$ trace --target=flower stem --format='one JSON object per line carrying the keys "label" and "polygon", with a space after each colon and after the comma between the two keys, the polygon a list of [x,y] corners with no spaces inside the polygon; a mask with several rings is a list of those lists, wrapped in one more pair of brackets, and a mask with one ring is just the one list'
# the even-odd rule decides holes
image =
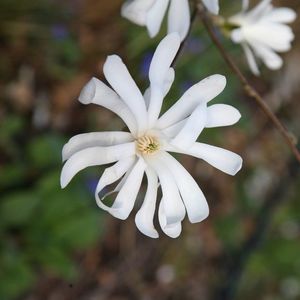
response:
{"label": "flower stem", "polygon": [[205,28],[211,39],[219,51],[223,58],[227,64],[238,78],[242,84],[244,89],[248,96],[255,100],[258,105],[265,114],[272,122],[281,134],[297,160],[300,164],[300,153],[296,146],[296,142],[293,136],[285,127],[278,118],[267,105],[263,98],[255,89],[246,78],[230,56],[225,49],[216,34],[214,26],[210,20],[205,9],[201,3],[198,3],[197,8],[198,15],[199,15]]}

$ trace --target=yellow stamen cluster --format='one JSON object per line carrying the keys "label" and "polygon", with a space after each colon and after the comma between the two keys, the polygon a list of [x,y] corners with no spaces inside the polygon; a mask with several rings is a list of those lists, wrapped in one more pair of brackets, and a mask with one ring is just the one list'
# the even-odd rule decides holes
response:
{"label": "yellow stamen cluster", "polygon": [[158,141],[154,137],[148,136],[142,136],[144,137],[140,137],[136,142],[137,146],[137,150],[142,154],[152,154],[158,150],[159,149],[159,145]]}

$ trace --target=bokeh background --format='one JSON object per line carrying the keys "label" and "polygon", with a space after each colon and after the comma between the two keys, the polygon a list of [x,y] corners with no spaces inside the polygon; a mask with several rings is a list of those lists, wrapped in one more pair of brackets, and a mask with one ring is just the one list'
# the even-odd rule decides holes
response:
{"label": "bokeh background", "polygon": [[[0,0],[0,299],[55,300],[187,299],[300,300],[300,187],[299,168],[281,137],[252,100],[244,94],[240,85],[213,47],[200,22],[196,22],[192,34],[176,67],[176,82],[165,102],[165,110],[192,84],[212,74],[219,73],[226,75],[228,80],[227,88],[213,102],[233,104],[242,112],[243,117],[238,124],[229,128],[206,129],[200,140],[238,152],[244,159],[244,168],[233,178],[216,170],[200,160],[182,156],[177,157],[193,175],[205,193],[211,209],[210,217],[202,223],[192,225],[185,220],[181,236],[176,241],[161,234],[160,240],[152,240],[139,233],[134,224],[134,212],[126,222],[117,220],[98,209],[94,200],[93,192],[103,168],[95,167],[81,172],[64,191],[59,188],[62,145],[73,135],[84,132],[123,129],[123,125],[119,119],[108,111],[93,105],[83,106],[77,100],[81,88],[93,76],[103,79],[102,66],[107,55],[116,53],[122,56],[142,90],[147,87],[147,70],[156,45],[164,34],[150,41],[144,29],[131,24],[119,16],[121,0],[108,1],[102,0]],[[241,49],[222,37],[225,46],[275,112],[296,137],[300,137],[300,20],[293,24],[296,37],[293,50],[285,55],[285,67],[277,72],[270,72],[263,68],[262,78],[253,77],[249,72]],[[220,1],[225,15],[238,10],[240,1]],[[286,0],[273,3],[292,7],[300,13],[299,0]]]}

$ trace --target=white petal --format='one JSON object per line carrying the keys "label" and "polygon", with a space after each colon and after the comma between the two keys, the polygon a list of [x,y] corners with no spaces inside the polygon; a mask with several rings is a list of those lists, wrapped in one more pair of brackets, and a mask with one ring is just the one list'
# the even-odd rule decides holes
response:
{"label": "white petal", "polygon": [[185,208],[179,193],[176,183],[172,174],[165,165],[159,158],[160,154],[159,153],[154,156],[147,159],[147,161],[157,173],[161,186],[164,201],[164,211],[166,216],[167,224],[168,225],[174,224],[179,222],[183,220],[185,215]]}
{"label": "white petal", "polygon": [[207,110],[206,103],[201,103],[193,112],[189,118],[188,118],[183,127],[173,140],[171,142],[172,144],[181,148],[186,148],[190,146],[196,141],[198,137],[201,133],[205,126],[207,122]]}
{"label": "white petal", "polygon": [[125,65],[117,55],[113,55],[108,57],[104,65],[103,70],[105,76],[107,80],[114,89],[118,94],[125,102],[128,106],[134,115],[138,125],[139,132],[145,131],[147,127],[147,117],[146,108],[143,96],[129,73],[129,72]]}
{"label": "white petal", "polygon": [[141,157],[133,168],[123,186],[119,192],[114,203],[111,208],[107,211],[115,217],[123,220],[127,219],[134,206],[136,198],[138,194],[142,181],[144,173],[146,166],[144,161]]}
{"label": "white petal", "polygon": [[259,56],[263,61],[267,67],[273,70],[276,70],[281,68],[283,64],[283,61],[281,57],[272,50],[271,49],[260,44],[252,44],[252,46],[257,56]]}
{"label": "white petal", "polygon": [[177,174],[174,177],[187,211],[188,216],[191,223],[201,222],[202,220],[206,219],[209,213],[209,208],[204,195],[199,187],[193,178],[181,164],[174,158],[169,154],[165,152],[163,155],[164,160],[172,174]]}
{"label": "white petal", "polygon": [[135,142],[107,147],[93,147],[82,150],[78,152],[71,156],[64,166],[61,173],[61,187],[64,188],[78,172],[90,166],[102,165],[114,162],[124,157],[131,156],[135,154]]}
{"label": "white petal", "polygon": [[64,145],[62,152],[63,161],[67,160],[74,154],[79,151],[87,148],[100,146],[103,147],[132,142],[134,139],[130,133],[126,132],[95,132],[91,133],[80,134],[73,137]]}
{"label": "white petal", "polygon": [[249,20],[253,20],[253,22],[255,22],[264,14],[271,8],[272,8],[271,3],[272,0],[262,0],[259,4],[252,9],[247,15],[249,19]]}
{"label": "white petal", "polygon": [[224,104],[216,104],[207,108],[207,115],[205,127],[208,128],[218,127],[225,126],[229,126],[234,124],[238,122],[241,117],[240,113],[237,109],[232,106]]}
{"label": "white petal", "polygon": [[170,71],[170,67],[173,61],[180,46],[180,38],[177,33],[173,33],[166,36],[160,43],[157,48],[155,52],[150,66],[149,75],[151,91],[151,95],[148,112],[149,118],[149,126],[151,127],[157,119],[159,115],[161,109],[163,98],[165,94],[166,84],[166,80],[174,80],[174,71]]}
{"label": "white petal", "polygon": [[235,153],[225,149],[210,145],[202,143],[195,143],[194,145],[188,148],[184,149],[175,148],[174,146],[170,145],[165,147],[167,151],[181,153],[193,156],[202,159],[211,165],[220,170],[230,175],[234,175],[241,169],[242,163],[242,158]]}
{"label": "white petal", "polygon": [[174,138],[180,131],[184,126],[188,119],[189,118],[187,118],[183,120],[178,122],[173,125],[162,130],[162,133],[168,137],[170,138]]}
{"label": "white petal", "polygon": [[162,129],[170,126],[182,120],[191,114],[198,105],[203,102],[206,103],[213,99],[223,91],[226,85],[226,78],[221,75],[213,75],[203,80],[196,84],[186,91],[182,97],[164,114],[159,119],[157,123],[157,127]]}
{"label": "white petal", "polygon": [[160,1],[155,1],[154,5],[150,9],[147,14],[147,19],[146,21],[147,27],[150,37],[152,37],[156,36],[159,31],[160,28],[165,14],[169,3],[169,0],[158,0]]}
{"label": "white petal", "polygon": [[110,110],[119,116],[125,123],[128,127],[130,131],[134,134],[137,132],[137,124],[135,118],[133,114],[128,107],[120,98],[115,92],[102,82],[96,78],[92,78],[85,86],[82,90],[79,97],[79,101],[84,104],[88,104],[93,103],[104,107]]}
{"label": "white petal", "polygon": [[172,238],[177,238],[180,234],[182,230],[182,226],[180,221],[176,223],[169,225],[167,225],[167,219],[166,214],[164,208],[165,206],[164,199],[163,197],[160,203],[158,212],[159,222],[162,229],[165,234]]}
{"label": "white petal", "polygon": [[284,7],[280,8],[276,8],[274,9],[264,17],[264,19],[273,22],[285,23],[289,23],[294,22],[297,16],[296,12],[292,9]]}
{"label": "white petal", "polygon": [[157,238],[160,236],[154,227],[153,221],[156,205],[157,194],[158,184],[158,178],[155,172],[151,169],[147,167],[146,172],[148,183],[146,194],[142,205],[135,217],[135,222],[138,229],[144,234],[152,238]]}
{"label": "white petal", "polygon": [[248,45],[245,43],[243,43],[241,44],[245,53],[250,69],[253,73],[253,74],[258,76],[260,73],[258,66],[256,62],[256,60],[252,51]]}
{"label": "white petal", "polygon": [[175,32],[179,33],[181,41],[182,39],[183,41],[188,32],[190,25],[190,11],[189,4],[188,0],[171,0],[168,17],[168,32],[170,33]]}
{"label": "white petal", "polygon": [[202,0],[202,1],[210,12],[214,14],[218,14],[219,12],[219,0]]}
{"label": "white petal", "polygon": [[97,185],[95,193],[96,202],[100,208],[107,210],[108,207],[101,201],[99,197],[99,193],[107,186],[115,182],[121,178],[133,165],[135,161],[136,157],[135,156],[131,156],[120,160],[111,167],[105,169]]}
{"label": "white petal", "polygon": [[141,1],[137,0],[129,0],[124,3],[121,9],[121,15],[126,18],[130,20],[132,22],[137,24],[141,26],[145,26],[146,24],[147,18],[147,14],[151,7],[155,1],[156,0],[145,0]]}

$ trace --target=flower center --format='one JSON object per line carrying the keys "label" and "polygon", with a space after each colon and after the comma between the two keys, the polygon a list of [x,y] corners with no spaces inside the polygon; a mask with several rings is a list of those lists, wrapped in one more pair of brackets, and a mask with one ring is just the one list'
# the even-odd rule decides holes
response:
{"label": "flower center", "polygon": [[143,136],[136,140],[137,150],[142,154],[152,154],[158,150],[159,150],[159,143],[156,138],[149,136]]}

